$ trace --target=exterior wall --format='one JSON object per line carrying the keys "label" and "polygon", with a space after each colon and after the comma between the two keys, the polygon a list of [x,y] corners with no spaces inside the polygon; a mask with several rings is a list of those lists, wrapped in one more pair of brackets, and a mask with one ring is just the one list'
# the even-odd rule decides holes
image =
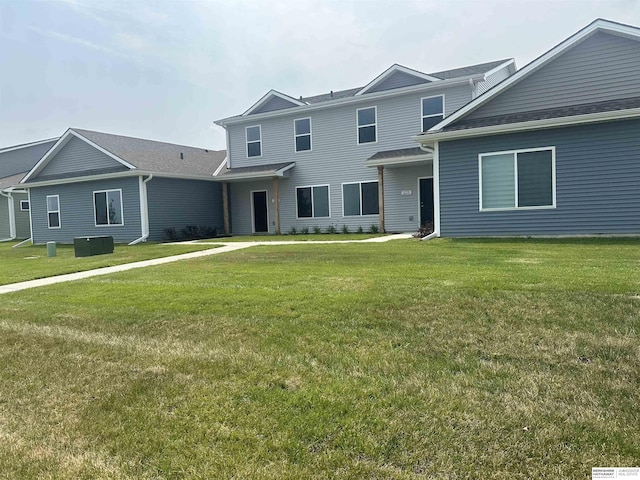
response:
{"label": "exterior wall", "polygon": [[558,107],[640,96],[640,61],[640,42],[614,35],[600,32],[595,34],[561,55],[464,118],[468,119],[477,118]]}
{"label": "exterior wall", "polygon": [[43,169],[37,176],[29,180],[34,181],[39,178],[57,175],[71,174],[75,175],[79,172],[101,170],[107,169],[128,170],[128,168],[85,142],[76,137],[72,137],[68,142]]}
{"label": "exterior wall", "polygon": [[[273,200],[273,182],[269,180],[256,181],[230,184],[230,190],[231,230],[234,235],[248,235],[252,234],[252,202],[251,191],[267,190],[268,217],[269,233],[275,233],[275,212]],[[283,224],[281,219],[281,232],[286,233],[291,226]],[[289,180],[285,178],[280,178],[279,190],[282,192],[283,185]],[[280,210],[282,219],[283,208],[281,204]],[[282,200],[283,193],[280,194]]]}
{"label": "exterior wall", "polygon": [[[339,228],[346,224],[352,231],[361,226],[366,230],[373,224],[379,224],[379,215],[342,217],[342,183],[377,180],[377,169],[364,166],[365,160],[380,151],[416,147],[415,143],[410,137],[421,130],[421,98],[444,93],[445,97],[445,113],[450,114],[471,100],[471,89],[468,84],[441,90],[399,95],[395,97],[366,101],[366,94],[358,104],[339,106],[307,112],[291,113],[258,122],[248,119],[246,123],[229,126],[229,159],[232,168],[287,162],[295,162],[296,166],[290,170],[290,177],[279,179],[281,232],[288,232],[294,225],[297,229],[318,226],[324,229],[331,224]],[[251,233],[251,211],[249,191],[268,186],[270,203],[272,198],[272,181],[262,182],[232,183],[230,199],[233,222],[232,231],[235,235]],[[295,186],[326,185],[330,185],[330,218],[297,219]],[[356,109],[371,106],[377,106],[377,143],[357,145]],[[294,147],[293,119],[311,117],[312,129],[312,151],[295,153]],[[262,157],[246,158],[245,127],[259,124],[262,128]],[[417,225],[409,226],[409,214],[402,212],[402,219],[394,223],[392,216],[386,215],[387,230],[392,225],[399,230],[415,229]],[[417,168],[414,180],[402,179],[399,184],[411,184],[410,190],[417,190],[417,176],[423,176]],[[393,198],[386,200],[386,206],[392,212],[398,211]],[[385,181],[391,182],[387,188],[393,188],[393,173],[389,173]],[[274,212],[270,212],[270,228],[273,228]],[[400,199],[401,204],[410,200]]]}
{"label": "exterior wall", "polygon": [[[33,243],[43,243],[49,241],[54,241],[62,243],[72,243],[74,237],[85,236],[112,235],[117,243],[130,242],[141,236],[140,201],[138,177],[128,177],[119,179],[109,179],[98,181],[86,182],[31,188],[31,208],[33,227]],[[95,218],[93,198],[93,191],[108,189],[122,189],[123,214],[124,226],[95,226]],[[61,228],[55,229],[48,229],[46,198],[47,195],[59,195]]]}
{"label": "exterior wall", "polygon": [[9,209],[9,199],[3,196],[0,196],[0,240],[6,239],[10,237]]}
{"label": "exterior wall", "polygon": [[420,78],[398,70],[367,91],[367,93],[371,93],[405,87],[415,85],[426,83],[430,83],[430,81],[425,79]]}
{"label": "exterior wall", "polygon": [[296,105],[282,98],[278,97],[274,97],[269,100],[262,106],[251,113],[252,114],[264,113],[288,108],[295,107]]}
{"label": "exterior wall", "polygon": [[507,67],[501,69],[489,76],[488,76],[486,80],[479,83],[477,87],[477,94],[478,96],[496,85],[502,81],[507,78],[513,73],[508,69],[511,67]]}
{"label": "exterior wall", "polygon": [[52,141],[41,144],[10,151],[3,153],[0,152],[0,178],[11,176],[20,173],[29,171],[57,141],[52,139]]}
{"label": "exterior wall", "polygon": [[[440,143],[440,181],[441,235],[447,237],[474,236],[568,235],[587,234],[640,234],[640,135],[640,120],[632,120],[485,137]],[[549,146],[556,146],[556,208],[531,210],[479,212],[479,188],[478,155],[482,153]]]}
{"label": "exterior wall", "polygon": [[419,178],[433,177],[432,162],[413,166],[395,167],[391,168],[387,167],[384,170],[385,210],[385,229],[389,232],[409,232],[416,231],[420,225],[419,192]]}
{"label": "exterior wall", "polygon": [[220,234],[224,229],[223,220],[221,185],[214,182],[161,178],[155,177],[147,183],[147,198],[149,213],[149,220],[150,240],[162,240],[167,238],[164,229],[174,227],[178,232],[187,225],[215,227]]}
{"label": "exterior wall", "polygon": [[19,239],[28,239],[31,235],[29,211],[22,211],[20,208],[20,202],[23,200],[28,200],[28,194],[24,193],[13,193],[14,201],[15,220],[16,228],[16,237]]}

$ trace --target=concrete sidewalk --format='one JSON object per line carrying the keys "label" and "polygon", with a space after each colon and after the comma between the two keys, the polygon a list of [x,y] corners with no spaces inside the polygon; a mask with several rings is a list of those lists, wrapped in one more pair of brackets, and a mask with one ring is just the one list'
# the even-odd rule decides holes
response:
{"label": "concrete sidewalk", "polygon": [[78,280],[151,266],[160,265],[190,259],[225,253],[260,245],[328,244],[337,243],[341,244],[350,243],[379,243],[399,239],[411,238],[411,234],[398,234],[362,240],[326,241],[284,241],[230,242],[179,242],[183,244],[195,244],[204,245],[209,244],[224,245],[221,247],[154,259],[101,268],[74,273],[55,276],[5,285],[0,285],[0,294],[15,292],[31,288]]}

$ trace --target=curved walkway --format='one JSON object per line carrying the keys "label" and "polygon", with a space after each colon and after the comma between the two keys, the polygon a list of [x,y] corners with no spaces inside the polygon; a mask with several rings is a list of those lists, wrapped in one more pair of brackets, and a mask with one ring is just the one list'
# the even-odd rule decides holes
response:
{"label": "curved walkway", "polygon": [[179,242],[184,243],[190,243],[224,245],[221,247],[153,259],[129,263],[79,272],[26,281],[12,284],[0,285],[0,294],[4,294],[47,285],[72,281],[145,267],[165,264],[183,260],[230,252],[255,246],[264,245],[324,244],[365,243],[380,243],[392,240],[411,238],[411,234],[397,234],[381,237],[377,237],[364,240],[318,241],[267,241],[245,242]]}

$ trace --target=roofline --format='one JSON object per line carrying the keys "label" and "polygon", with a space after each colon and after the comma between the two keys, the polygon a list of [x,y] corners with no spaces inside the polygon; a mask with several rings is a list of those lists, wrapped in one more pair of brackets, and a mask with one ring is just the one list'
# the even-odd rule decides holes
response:
{"label": "roofline", "polygon": [[408,68],[398,64],[394,64],[377,76],[370,82],[366,86],[362,87],[359,91],[354,94],[355,96],[359,96],[366,93],[370,89],[378,83],[389,76],[396,71],[398,71],[421,78],[428,81],[433,82],[438,81],[442,81],[443,79],[432,76],[419,71]]}
{"label": "roofline", "polygon": [[273,172],[248,173],[228,174],[216,177],[218,181],[229,181],[240,180],[253,179],[270,178],[275,176],[282,177],[284,173],[292,168],[296,165],[295,162],[291,162],[291,163]]}
{"label": "roofline", "polygon": [[522,79],[540,68],[568,49],[592,34],[602,29],[633,36],[640,37],[640,31],[638,28],[601,19],[597,19],[552,48],[492,88],[464,106],[432,127],[429,131],[438,131],[485,104],[491,99]]}
{"label": "roofline", "polygon": [[490,70],[484,73],[485,78],[512,64],[513,64],[515,69],[515,59],[511,58]]}
{"label": "roofline", "polygon": [[384,158],[373,160],[367,159],[363,164],[368,167],[387,166],[400,165],[411,163],[422,162],[434,159],[433,158],[433,153],[426,153],[419,155],[395,157],[393,158]]}
{"label": "roofline", "polygon": [[505,124],[458,130],[433,132],[433,133],[428,132],[410,137],[415,141],[422,144],[430,143],[435,141],[459,139],[476,137],[486,135],[492,135],[533,130],[602,122],[629,119],[640,117],[640,108],[632,108],[634,109],[619,110],[553,118],[523,122]]}
{"label": "roofline", "polygon": [[[254,115],[250,117],[252,121],[287,115],[294,113],[304,112],[328,108],[338,105],[347,105],[353,103],[361,103],[373,101],[391,96],[430,90],[442,87],[447,87],[462,84],[467,84],[470,79],[475,80],[480,80],[484,78],[484,74],[476,74],[470,76],[460,77],[431,83],[415,85],[386,91],[370,93],[365,96],[354,96],[310,104],[305,104],[297,107],[272,111]],[[244,116],[234,116],[214,121],[215,124],[223,127],[247,122],[248,118]]]}
{"label": "roofline", "polygon": [[68,142],[72,135],[87,143],[101,152],[107,155],[121,164],[130,169],[136,169],[136,167],[129,163],[78,133],[69,128],[25,176],[19,183],[25,183],[34,175],[40,172],[49,162]]}
{"label": "roofline", "polygon": [[153,175],[154,178],[168,178],[190,180],[213,181],[220,181],[209,175],[195,175],[175,174],[152,171],[144,171],[135,169],[126,171],[103,174],[99,174],[76,177],[68,177],[37,182],[30,182],[23,185],[22,188],[32,188],[46,186],[95,181],[117,178],[135,177]]}
{"label": "roofline", "polygon": [[214,172],[212,176],[216,177],[224,167],[228,165],[228,156],[225,157],[225,158],[220,164]]}
{"label": "roofline", "polygon": [[60,137],[55,137],[49,139],[31,142],[26,144],[23,144],[1,148],[0,149],[0,153],[5,153],[11,151],[17,150],[30,147],[35,146],[53,141],[57,141]]}
{"label": "roofline", "polygon": [[264,95],[254,104],[245,111],[241,116],[247,116],[253,111],[266,103],[271,97],[275,96],[298,105],[299,106],[307,104],[294,98],[272,89]]}

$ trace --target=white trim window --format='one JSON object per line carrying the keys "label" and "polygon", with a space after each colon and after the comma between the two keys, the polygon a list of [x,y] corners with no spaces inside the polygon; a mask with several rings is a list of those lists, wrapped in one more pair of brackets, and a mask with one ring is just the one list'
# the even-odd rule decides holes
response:
{"label": "white trim window", "polygon": [[373,181],[369,182],[364,182],[346,183],[342,184],[343,208],[343,216],[355,216],[378,215],[379,211],[378,181]]}
{"label": "white trim window", "polygon": [[120,188],[111,190],[93,191],[95,227],[107,226],[124,226],[123,212],[122,191]]}
{"label": "white trim window", "polygon": [[556,208],[556,190],[555,147],[543,147],[545,148],[526,149],[479,154],[479,203],[481,211],[548,208]]}
{"label": "white trim window", "polygon": [[425,132],[444,119],[444,106],[445,100],[444,95],[438,95],[436,96],[421,98],[421,124],[422,132]]}
{"label": "white trim window", "polygon": [[30,207],[30,205],[29,200],[20,200],[20,210],[23,211],[29,211]]}
{"label": "white trim window", "polygon": [[294,132],[295,152],[312,151],[312,135],[311,118],[303,118],[294,120]]}
{"label": "white trim window", "polygon": [[313,186],[304,186],[296,187],[296,197],[297,219],[310,218],[326,218],[330,217],[330,189],[329,185],[317,185]]}
{"label": "white trim window", "polygon": [[246,127],[245,131],[246,135],[246,141],[247,157],[262,157],[261,134],[261,125],[257,125],[255,126],[250,126]]}
{"label": "white trim window", "polygon": [[357,109],[356,113],[357,127],[357,144],[376,143],[377,141],[377,109],[376,105],[371,107]]}
{"label": "white trim window", "polygon": [[61,228],[60,213],[60,204],[59,195],[47,195],[46,198],[47,209],[48,229],[56,229]]}

